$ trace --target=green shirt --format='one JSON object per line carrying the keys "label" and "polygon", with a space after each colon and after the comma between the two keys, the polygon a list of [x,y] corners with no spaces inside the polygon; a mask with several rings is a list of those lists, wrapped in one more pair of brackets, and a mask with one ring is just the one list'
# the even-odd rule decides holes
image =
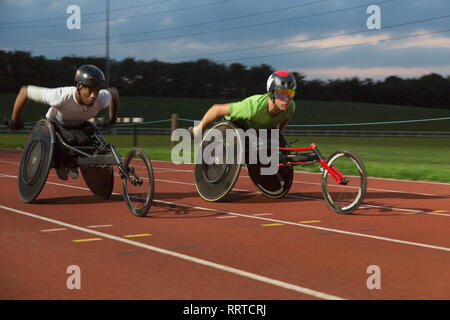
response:
{"label": "green shirt", "polygon": [[277,128],[285,120],[291,117],[295,110],[296,104],[292,99],[290,106],[286,111],[282,111],[275,116],[271,115],[268,110],[269,98],[269,93],[251,96],[241,101],[230,104],[230,115],[225,117],[225,119],[235,122],[236,124],[245,129],[251,128],[256,129],[268,129]]}

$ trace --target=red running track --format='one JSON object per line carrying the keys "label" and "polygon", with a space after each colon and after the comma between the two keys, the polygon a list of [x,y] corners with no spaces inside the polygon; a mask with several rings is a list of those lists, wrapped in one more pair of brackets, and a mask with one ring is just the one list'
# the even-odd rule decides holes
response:
{"label": "red running track", "polygon": [[[273,300],[340,299],[450,299],[450,184],[415,182],[369,178],[368,190],[364,205],[352,215],[340,215],[333,212],[321,198],[320,178],[317,174],[295,173],[295,181],[289,194],[283,199],[273,200],[265,197],[253,186],[244,168],[227,202],[209,203],[202,200],[195,189],[192,165],[175,165],[169,162],[152,161],[155,173],[155,200],[147,218],[134,217],[128,210],[121,196],[120,182],[117,177],[113,196],[108,200],[98,200],[88,190],[82,179],[62,181],[51,171],[46,185],[34,204],[25,204],[20,201],[17,191],[17,175],[20,151],[0,150],[0,299],[205,299],[212,300],[269,299]],[[72,274],[67,272],[67,267],[79,266],[81,288],[69,290],[67,283]]]}

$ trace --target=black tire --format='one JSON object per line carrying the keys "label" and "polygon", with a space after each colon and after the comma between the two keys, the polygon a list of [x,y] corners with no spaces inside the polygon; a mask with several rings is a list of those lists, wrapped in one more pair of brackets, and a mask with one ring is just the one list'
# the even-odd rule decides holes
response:
{"label": "black tire", "polygon": [[[227,121],[221,121],[212,126],[205,134],[202,141],[202,147],[199,152],[194,170],[195,182],[196,188],[199,194],[205,201],[214,202],[224,199],[232,189],[238,179],[241,168],[240,156],[243,151],[243,145],[240,137],[236,132],[239,128],[233,122]],[[213,130],[220,130],[224,142],[222,146],[223,153],[219,163],[214,163],[208,164],[204,162],[202,151],[212,142],[208,141]],[[233,144],[229,144],[226,140],[226,130],[235,130],[236,135],[233,141]],[[227,152],[231,151],[231,147],[235,148],[232,153],[234,157],[232,163],[228,163]]]}
{"label": "black tire", "polygon": [[81,166],[80,169],[84,180],[86,184],[94,195],[100,199],[104,200],[108,199],[111,195],[113,190],[114,184],[114,175],[112,166],[96,167],[98,166]]}
{"label": "black tire", "polygon": [[[292,185],[294,176],[294,168],[291,166],[279,167],[278,172],[274,175],[270,175],[264,176],[260,174],[261,166],[260,164],[246,164],[249,176],[251,180],[258,189],[265,196],[274,199],[282,198],[288,193]],[[289,144],[283,134],[279,131],[279,147],[289,147]],[[283,151],[284,155],[290,151]]]}
{"label": "black tire", "polygon": [[321,184],[324,197],[327,202],[334,211],[340,214],[350,214],[358,208],[364,199],[367,186],[367,175],[366,170],[360,158],[353,152],[349,150],[339,150],[332,153],[328,158],[326,162],[328,166],[335,166],[343,175],[349,179],[349,183],[345,185],[338,184],[325,168],[322,174]]}
{"label": "black tire", "polygon": [[20,199],[25,203],[30,203],[39,195],[46,182],[51,165],[54,152],[54,129],[50,122],[46,120],[41,120],[34,127],[25,145],[20,162],[18,176],[18,191]]}
{"label": "black tire", "polygon": [[[128,172],[135,171],[137,176],[138,176],[143,180],[143,184],[140,187],[142,192],[133,193],[135,187],[130,182],[125,176],[122,179],[123,195],[126,203],[130,211],[136,216],[141,217],[147,214],[151,206],[154,193],[154,177],[151,162],[146,153],[142,150],[138,148],[133,148],[127,155],[123,163],[124,169]],[[131,161],[136,158],[140,158],[143,163],[136,167],[136,163]],[[130,178],[134,179],[134,175],[130,174]]]}

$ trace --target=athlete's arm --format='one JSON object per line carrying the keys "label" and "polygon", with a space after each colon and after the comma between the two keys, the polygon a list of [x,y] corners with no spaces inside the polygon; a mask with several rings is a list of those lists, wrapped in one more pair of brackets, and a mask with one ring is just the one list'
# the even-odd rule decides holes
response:
{"label": "athlete's arm", "polygon": [[26,106],[28,102],[28,86],[22,86],[16,98],[12,114],[11,119],[13,123],[19,123],[21,119],[21,115],[25,109]]}
{"label": "athlete's arm", "polygon": [[107,89],[110,92],[111,96],[111,101],[109,105],[109,112],[111,124],[116,122],[119,108],[119,95],[118,91],[115,87],[111,87]]}
{"label": "athlete's arm", "polygon": [[201,132],[205,131],[212,122],[224,116],[230,115],[230,104],[215,104],[206,112],[201,121],[200,126],[197,126],[193,128],[194,132],[194,136],[200,133],[201,128]]}

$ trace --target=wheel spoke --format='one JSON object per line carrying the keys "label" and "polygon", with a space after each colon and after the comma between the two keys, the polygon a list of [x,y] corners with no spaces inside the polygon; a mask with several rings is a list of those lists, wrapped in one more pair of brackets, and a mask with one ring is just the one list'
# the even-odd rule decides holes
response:
{"label": "wheel spoke", "polygon": [[135,181],[137,176],[142,182],[142,184],[133,184],[125,175],[122,179],[124,198],[130,211],[137,216],[143,216],[147,214],[152,202],[154,189],[154,180],[152,167],[147,155],[141,149],[133,148],[128,154],[124,162],[125,171],[130,175],[131,180]]}
{"label": "wheel spoke", "polygon": [[329,204],[336,212],[348,214],[354,211],[361,203],[364,197],[366,188],[366,174],[365,169],[361,161],[356,154],[348,150],[338,151],[330,156],[327,162],[328,166],[333,166],[349,181],[344,184],[338,182],[325,170],[322,177],[322,186],[325,198]]}

